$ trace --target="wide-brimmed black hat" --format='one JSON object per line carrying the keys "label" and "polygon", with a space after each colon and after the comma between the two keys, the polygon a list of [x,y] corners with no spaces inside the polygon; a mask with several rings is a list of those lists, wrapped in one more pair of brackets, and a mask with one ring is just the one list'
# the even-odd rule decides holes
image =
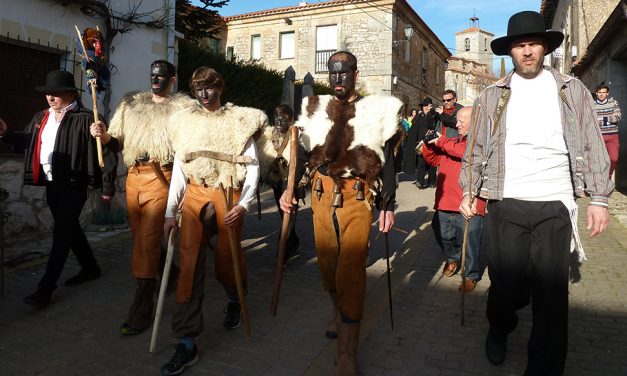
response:
{"label": "wide-brimmed black hat", "polygon": [[51,71],[47,74],[45,86],[36,86],[35,90],[42,92],[69,91],[82,91],[84,90],[75,87],[75,83],[73,74],[67,71],[61,70],[57,70],[55,71]]}
{"label": "wide-brimmed black hat", "polygon": [[515,14],[510,17],[506,36],[495,39],[491,42],[491,48],[494,54],[499,55],[508,55],[510,49],[511,43],[523,37],[539,37],[545,40],[547,44],[547,48],[545,51],[545,55],[550,53],[560,46],[565,36],[560,31],[545,30],[543,17],[540,13],[533,11],[524,11]]}

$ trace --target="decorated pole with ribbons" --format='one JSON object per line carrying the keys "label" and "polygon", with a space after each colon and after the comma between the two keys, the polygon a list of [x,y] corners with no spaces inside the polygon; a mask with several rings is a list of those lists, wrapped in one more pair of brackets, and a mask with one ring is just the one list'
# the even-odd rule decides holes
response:
{"label": "decorated pole with ribbons", "polygon": [[[78,37],[77,44],[81,58],[81,66],[86,76],[88,90],[91,94],[92,100],[94,118],[94,122],[98,122],[99,118],[97,104],[97,93],[101,92],[108,86],[110,78],[110,73],[104,52],[104,37],[97,26],[96,29],[86,28],[82,34],[76,24],[75,27]],[[100,137],[96,137],[99,167],[104,167],[104,162],[102,152],[102,145]]]}

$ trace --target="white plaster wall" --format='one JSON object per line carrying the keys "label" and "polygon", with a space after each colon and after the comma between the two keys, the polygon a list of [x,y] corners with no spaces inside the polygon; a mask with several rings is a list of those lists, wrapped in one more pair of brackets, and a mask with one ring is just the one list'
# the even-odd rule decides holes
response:
{"label": "white plaster wall", "polygon": [[[55,2],[44,0],[1,0],[0,5],[0,33],[6,36],[8,31],[13,39],[19,34],[21,40],[30,40],[35,43],[39,42],[45,45],[49,42],[52,47],[58,45],[62,50],[66,46],[73,48],[76,35],[74,25],[78,26],[81,30],[88,26],[93,27],[97,25],[104,31],[103,21],[82,14],[77,8],[72,6],[64,7]],[[113,50],[110,54],[110,62],[117,67],[112,70],[111,87],[111,111],[113,112],[123,94],[129,91],[149,88],[149,64],[156,59],[167,59],[166,43],[168,31],[142,28],[115,36],[112,44]],[[168,4],[168,0],[142,0],[140,10],[144,12],[159,9]],[[140,0],[120,0],[111,2],[115,10],[121,12],[127,11],[132,4],[139,4]],[[91,108],[91,98],[85,93],[82,99],[87,106]],[[173,49],[169,49],[171,56]]]}

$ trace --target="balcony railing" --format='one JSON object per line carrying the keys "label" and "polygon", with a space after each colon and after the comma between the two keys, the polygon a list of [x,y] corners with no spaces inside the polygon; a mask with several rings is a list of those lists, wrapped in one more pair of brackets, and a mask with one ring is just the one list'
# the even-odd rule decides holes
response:
{"label": "balcony railing", "polygon": [[322,50],[316,51],[315,72],[316,73],[328,73],[328,65],[327,67],[328,60],[331,55],[337,51],[337,50],[333,49],[331,50]]}

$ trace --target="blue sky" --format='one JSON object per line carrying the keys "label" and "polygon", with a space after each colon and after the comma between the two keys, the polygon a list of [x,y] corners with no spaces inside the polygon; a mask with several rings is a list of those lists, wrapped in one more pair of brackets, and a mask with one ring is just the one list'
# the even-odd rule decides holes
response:
{"label": "blue sky", "polygon": [[[418,14],[440,39],[453,55],[455,52],[455,33],[469,27],[469,18],[475,15],[479,18],[479,24],[481,28],[494,34],[495,38],[506,34],[508,18],[514,13],[525,10],[540,10],[541,0],[448,0],[444,1],[432,0],[408,0],[409,3]],[[219,10],[220,15],[227,16],[272,8],[298,5],[299,0],[230,0],[229,4]],[[495,57],[495,68],[500,67],[500,57]],[[506,60],[508,69],[512,68],[507,57]],[[315,0],[309,0],[308,3],[323,2]]]}

